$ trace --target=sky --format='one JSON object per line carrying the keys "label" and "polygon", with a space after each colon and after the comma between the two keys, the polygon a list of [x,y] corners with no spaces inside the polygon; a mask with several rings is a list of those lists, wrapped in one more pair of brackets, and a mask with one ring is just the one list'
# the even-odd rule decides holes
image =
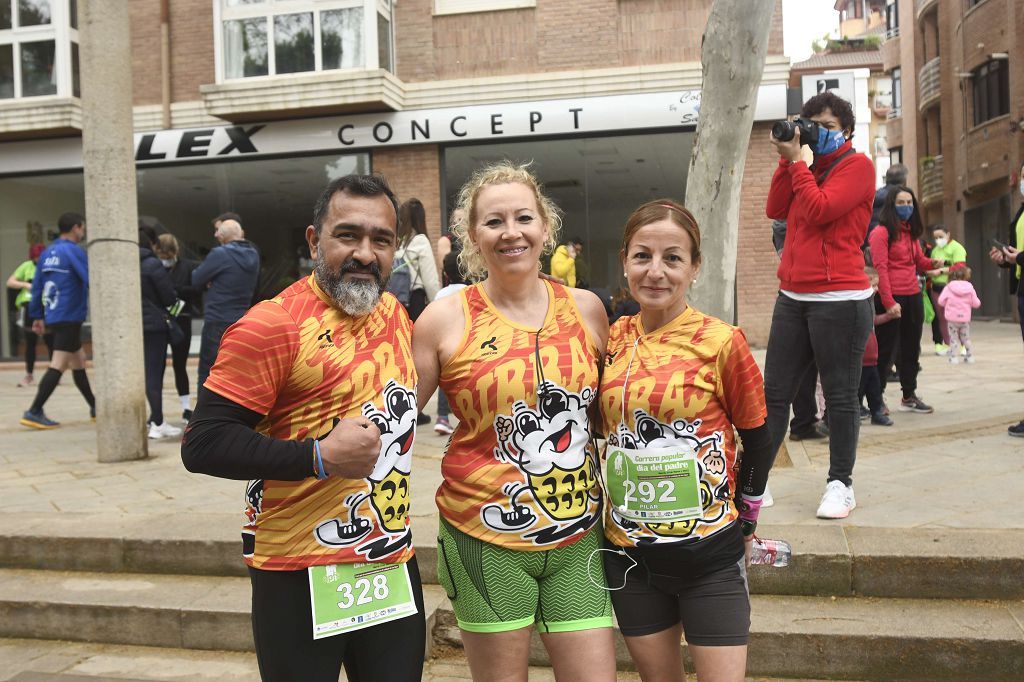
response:
{"label": "sky", "polygon": [[835,9],[835,0],[783,0],[784,40],[784,54],[796,62],[806,59],[812,55],[811,45],[814,40],[819,39],[827,33],[838,33],[839,14]]}

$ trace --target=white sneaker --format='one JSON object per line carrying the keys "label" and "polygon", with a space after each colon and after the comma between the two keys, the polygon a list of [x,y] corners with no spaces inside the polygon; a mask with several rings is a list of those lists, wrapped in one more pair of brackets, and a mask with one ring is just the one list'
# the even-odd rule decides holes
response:
{"label": "white sneaker", "polygon": [[817,518],[836,519],[846,518],[852,510],[856,508],[854,493],[852,486],[846,486],[841,481],[833,480],[828,483],[817,512]]}
{"label": "white sneaker", "polygon": [[170,424],[165,421],[159,425],[152,422],[149,423],[148,439],[153,439],[170,438],[179,437],[182,433],[181,429]]}
{"label": "white sneaker", "polygon": [[974,364],[975,362],[975,357],[972,355],[967,355],[965,358],[965,362],[968,364]]}
{"label": "white sneaker", "polygon": [[762,497],[762,501],[761,508],[765,508],[774,506],[774,499],[766,483],[764,492]]}
{"label": "white sneaker", "polygon": [[957,365],[960,364],[960,357],[950,355],[948,359],[949,364],[953,365]]}

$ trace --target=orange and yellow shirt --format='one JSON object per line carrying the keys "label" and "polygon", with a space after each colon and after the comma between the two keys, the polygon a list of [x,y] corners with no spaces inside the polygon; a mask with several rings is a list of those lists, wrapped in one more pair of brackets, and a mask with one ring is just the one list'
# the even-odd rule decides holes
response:
{"label": "orange and yellow shirt", "polygon": [[459,291],[467,326],[458,349],[441,369],[440,384],[459,423],[442,460],[443,481],[435,497],[442,517],[460,531],[478,539],[513,550],[529,551],[565,547],[579,540],[599,520],[601,503],[594,451],[590,439],[587,409],[597,395],[600,355],[571,294],[564,286],[545,281],[548,292],[548,309],[541,329],[531,329],[506,319],[488,298],[481,283]]}
{"label": "orange and yellow shirt", "polygon": [[388,293],[368,316],[353,318],[336,309],[311,276],[292,285],[275,298],[257,304],[226,332],[205,388],[265,416],[256,430],[273,438],[296,440],[325,437],[340,419],[363,415],[373,421],[381,431],[381,453],[373,472],[365,479],[328,478],[297,481],[257,480],[247,485],[243,545],[247,565],[266,570],[296,570],[316,565],[370,561],[393,563],[407,562],[413,553],[409,515],[409,477],[417,414],[415,392],[417,379],[411,353],[411,323],[403,306]]}
{"label": "orange and yellow shirt", "polygon": [[[738,469],[734,428],[751,429],[763,425],[766,415],[763,380],[741,330],[689,307],[675,319],[651,333],[645,331],[639,314],[619,320],[611,327],[600,391],[600,407],[604,432],[609,445],[630,448],[669,447],[677,443],[692,445],[696,451],[700,480],[702,515],[697,519],[664,523],[641,523],[622,518],[608,504],[605,513],[605,536],[617,546],[686,542],[709,537],[731,525],[738,515],[733,499]],[[627,400],[623,410],[624,382]]]}

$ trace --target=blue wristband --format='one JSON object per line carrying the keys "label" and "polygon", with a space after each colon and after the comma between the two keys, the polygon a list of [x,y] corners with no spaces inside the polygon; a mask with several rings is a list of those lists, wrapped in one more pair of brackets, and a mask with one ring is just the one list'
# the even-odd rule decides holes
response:
{"label": "blue wristband", "polygon": [[324,468],[321,453],[320,444],[318,440],[314,439],[314,449],[316,465],[314,472],[318,480],[325,480],[328,476]]}

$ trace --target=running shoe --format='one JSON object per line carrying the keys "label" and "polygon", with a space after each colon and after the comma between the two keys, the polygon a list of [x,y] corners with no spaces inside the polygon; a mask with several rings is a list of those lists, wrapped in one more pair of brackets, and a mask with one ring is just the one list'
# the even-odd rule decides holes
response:
{"label": "running shoe", "polygon": [[837,519],[846,518],[852,510],[856,508],[855,496],[852,486],[848,486],[837,480],[833,480],[828,483],[816,514],[818,518],[829,519]]}
{"label": "running shoe", "polygon": [[1024,437],[1024,420],[1021,420],[1018,424],[1008,427],[1008,435],[1016,437]]}
{"label": "running shoe", "polygon": [[431,417],[425,413],[419,412],[417,418],[417,426],[423,426],[429,424],[431,421]]}
{"label": "running shoe", "polygon": [[436,421],[434,427],[435,434],[444,435],[449,435],[453,433],[453,429],[450,424],[448,418],[443,416],[439,416]]}
{"label": "running shoe", "polygon": [[935,354],[938,356],[949,355],[949,346],[945,344],[941,343],[937,343],[935,346]]}
{"label": "running shoe", "polygon": [[860,407],[860,417],[861,421],[867,420],[871,415],[870,409],[862,405]]}
{"label": "running shoe", "polygon": [[149,423],[149,427],[148,438],[153,439],[170,438],[179,437],[182,433],[181,429],[169,424],[166,421],[161,424]]}
{"label": "running shoe", "polygon": [[18,387],[26,387],[30,386],[34,383],[34,379],[33,375],[27,374],[15,385]]}
{"label": "running shoe", "polygon": [[93,406],[90,406],[90,417],[91,421],[95,422],[96,420],[96,410],[95,405],[91,405]]}
{"label": "running shoe", "polygon": [[29,410],[25,412],[20,420],[20,424],[29,427],[43,430],[55,428],[59,426],[59,422],[49,419],[42,410],[35,412]]}
{"label": "running shoe", "polygon": [[933,408],[922,401],[916,395],[902,400],[898,410],[905,412],[913,412],[925,414],[934,412]]}
{"label": "running shoe", "polygon": [[948,358],[948,363],[952,365],[956,365],[960,364],[960,358],[956,356],[952,355],[951,354]]}
{"label": "running shoe", "polygon": [[965,363],[970,364],[974,364],[975,362],[975,356],[971,355],[967,355],[964,359]]}

